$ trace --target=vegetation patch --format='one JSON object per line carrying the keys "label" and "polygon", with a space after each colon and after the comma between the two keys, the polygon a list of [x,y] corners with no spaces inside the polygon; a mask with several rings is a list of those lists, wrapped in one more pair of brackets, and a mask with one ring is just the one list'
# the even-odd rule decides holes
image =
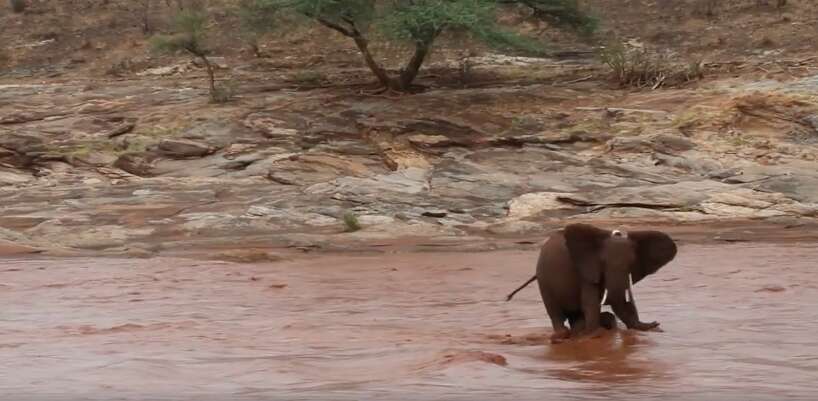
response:
{"label": "vegetation patch", "polygon": [[346,212],[343,216],[343,221],[346,232],[354,232],[358,231],[362,229],[362,227],[357,216],[352,212]]}
{"label": "vegetation patch", "polygon": [[[428,0],[385,2],[365,0],[332,1],[320,0],[252,0],[241,3],[245,24],[252,32],[265,27],[281,25],[281,20],[286,19],[288,25],[311,22],[348,38],[358,50],[366,65],[384,88],[396,91],[409,91],[422,66],[428,59],[436,42],[446,33],[458,35],[484,43],[494,48],[520,51],[532,54],[544,54],[544,47],[535,40],[520,35],[502,26],[498,17],[500,9],[516,10],[525,8],[531,17],[548,21],[558,26],[566,26],[583,33],[594,31],[596,21],[581,11],[576,0]],[[374,53],[372,43],[379,40],[394,43],[404,44],[410,48],[410,55],[396,73],[387,69],[384,64]]]}
{"label": "vegetation patch", "polygon": [[297,72],[292,76],[292,80],[296,83],[300,85],[315,86],[320,85],[326,81],[326,75],[318,71],[310,70],[303,70]]}
{"label": "vegetation patch", "polygon": [[704,78],[704,65],[702,60],[694,60],[683,63],[677,62],[667,53],[652,50],[645,46],[629,47],[620,43],[615,43],[600,49],[599,57],[609,70],[612,80],[622,87],[628,87],[656,89],[663,87],[677,85]]}
{"label": "vegetation patch", "polygon": [[208,16],[202,11],[185,10],[180,12],[174,20],[174,28],[177,33],[170,35],[158,35],[153,37],[151,41],[152,47],[155,51],[170,53],[183,51],[200,60],[203,64],[206,71],[211,101],[215,103],[226,103],[232,98],[232,92],[229,88],[217,85],[215,75],[215,67],[208,57],[211,51],[207,44],[207,28]]}

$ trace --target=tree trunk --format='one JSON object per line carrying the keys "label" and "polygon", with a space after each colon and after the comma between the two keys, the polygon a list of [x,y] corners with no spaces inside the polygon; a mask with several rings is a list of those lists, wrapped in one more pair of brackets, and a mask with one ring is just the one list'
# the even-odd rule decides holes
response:
{"label": "tree trunk", "polygon": [[366,39],[360,36],[353,38],[368,67],[374,74],[378,80],[385,88],[396,91],[403,92],[408,91],[418,74],[429,52],[430,48],[429,44],[425,43],[420,43],[416,44],[414,54],[405,67],[402,68],[398,77],[393,77],[379,64],[374,59],[368,48],[368,43]]}
{"label": "tree trunk", "polygon": [[407,91],[417,76],[422,65],[429,51],[429,46],[425,43],[418,43],[415,48],[415,52],[407,65],[401,70],[398,83],[401,91]]}
{"label": "tree trunk", "polygon": [[210,95],[211,99],[215,100],[216,92],[215,79],[215,75],[214,70],[212,65],[209,61],[206,55],[202,54],[196,54],[203,62],[205,66],[208,77]]}
{"label": "tree trunk", "polygon": [[142,12],[142,32],[146,35],[150,33],[152,29],[150,22],[150,6],[151,0],[144,0],[142,6],[143,7]]}
{"label": "tree trunk", "polygon": [[315,17],[317,21],[326,27],[336,31],[347,37],[352,39],[361,53],[367,66],[376,77],[380,84],[387,89],[402,92],[408,91],[413,81],[415,80],[424,61],[429,52],[431,45],[440,33],[440,29],[431,33],[424,40],[416,42],[414,54],[406,66],[402,69],[397,77],[392,77],[373,57],[368,46],[369,44],[367,39],[357,28],[353,20],[344,20],[349,26],[343,26],[336,22],[319,17]]}
{"label": "tree trunk", "polygon": [[326,27],[332,29],[353,40],[360,52],[367,66],[376,77],[380,84],[384,86],[386,89],[404,92],[408,90],[417,76],[422,65],[429,52],[431,45],[440,32],[439,30],[431,34],[425,40],[416,42],[414,54],[406,66],[402,69],[397,77],[392,77],[373,57],[369,49],[369,44],[367,39],[356,27],[353,21],[348,21],[349,27],[342,26],[335,22],[321,18],[317,18],[317,21]]}
{"label": "tree trunk", "polygon": [[396,90],[400,90],[398,81],[389,76],[387,71],[374,60],[371,53],[368,48],[368,41],[363,36],[354,36],[353,39],[355,43],[362,55],[366,64],[383,86],[389,89]]}

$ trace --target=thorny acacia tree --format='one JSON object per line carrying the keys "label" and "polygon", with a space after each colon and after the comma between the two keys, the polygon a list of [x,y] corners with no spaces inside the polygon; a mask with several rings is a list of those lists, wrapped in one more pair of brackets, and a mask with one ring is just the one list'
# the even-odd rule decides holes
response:
{"label": "thorny acacia tree", "polygon": [[[538,52],[542,49],[537,43],[502,28],[498,23],[498,13],[501,8],[515,8],[528,11],[533,17],[575,29],[589,32],[594,29],[595,20],[580,11],[577,0],[251,0],[245,5],[258,10],[266,10],[265,14],[278,17],[296,14],[318,23],[353,40],[368,67],[384,87],[396,91],[408,91],[436,40],[444,31],[466,33],[471,37],[494,47]],[[375,33],[379,33],[390,40],[408,42],[413,48],[412,55],[396,75],[390,74],[384,66],[376,60],[370,49],[370,41]]]}
{"label": "thorny acacia tree", "polygon": [[151,41],[154,49],[161,52],[170,52],[185,51],[190,55],[199,59],[204,64],[208,79],[210,98],[215,102],[222,103],[228,100],[228,95],[216,87],[214,67],[207,56],[210,51],[206,46],[206,32],[207,14],[197,11],[182,11],[174,18],[174,26],[176,33],[172,35],[158,35],[153,37]]}

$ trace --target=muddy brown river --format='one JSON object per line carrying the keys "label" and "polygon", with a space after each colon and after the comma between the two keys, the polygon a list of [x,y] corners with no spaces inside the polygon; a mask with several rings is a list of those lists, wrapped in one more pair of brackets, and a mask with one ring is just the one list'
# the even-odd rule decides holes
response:
{"label": "muddy brown river", "polygon": [[635,287],[642,319],[660,321],[665,332],[638,333],[620,329],[602,338],[549,345],[550,326],[534,284],[507,303],[503,298],[532,274],[536,257],[534,250],[475,253],[399,253],[376,256],[312,256],[270,264],[238,264],[180,259],[5,259],[0,268],[0,392],[8,400],[153,400],[178,399],[477,400],[488,399],[545,400],[669,399],[696,400],[814,400],[818,395],[818,248],[814,245],[685,245],[671,264]]}

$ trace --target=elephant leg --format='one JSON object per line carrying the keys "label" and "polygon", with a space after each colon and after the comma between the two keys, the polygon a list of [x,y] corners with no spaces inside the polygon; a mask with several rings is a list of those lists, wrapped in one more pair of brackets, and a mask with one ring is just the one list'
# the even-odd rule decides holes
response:
{"label": "elephant leg", "polygon": [[646,331],[657,328],[660,324],[657,322],[640,322],[635,303],[622,300],[616,302],[612,302],[612,307],[615,313],[625,324],[628,328],[641,331]]}
{"label": "elephant leg", "polygon": [[570,337],[570,330],[564,325],[567,318],[566,314],[562,307],[552,299],[549,289],[540,281],[540,292],[544,306],[551,322],[553,329],[553,333],[551,337],[551,342],[556,343]]}
{"label": "elephant leg", "polygon": [[549,308],[546,304],[546,308],[553,327],[553,333],[551,337],[551,342],[558,342],[565,339],[569,338],[571,336],[571,332],[565,325],[566,318],[560,309],[554,306]]}
{"label": "elephant leg", "polygon": [[571,336],[569,329],[565,326],[566,316],[562,309],[551,300],[544,291],[542,294],[544,306],[552,324],[553,329],[553,333],[551,337],[551,342],[558,342]]}
{"label": "elephant leg", "polygon": [[608,311],[600,313],[600,325],[606,329],[610,330],[616,328],[616,318],[614,314]]}
{"label": "elephant leg", "polygon": [[570,327],[570,332],[572,336],[578,335],[584,330],[585,326],[585,321],[583,316],[581,312],[579,313],[575,313],[568,316],[568,320]]}
{"label": "elephant leg", "polygon": [[[576,335],[582,332],[585,328],[585,322],[584,317],[580,314],[573,316],[569,316],[568,321],[569,319],[570,329],[571,335]],[[605,311],[600,313],[600,326],[606,329],[610,330],[616,328],[616,318],[614,314],[610,312]]]}
{"label": "elephant leg", "polygon": [[595,333],[600,330],[601,292],[598,285],[590,283],[583,283],[581,290],[581,301],[585,326],[584,331],[588,333]]}

